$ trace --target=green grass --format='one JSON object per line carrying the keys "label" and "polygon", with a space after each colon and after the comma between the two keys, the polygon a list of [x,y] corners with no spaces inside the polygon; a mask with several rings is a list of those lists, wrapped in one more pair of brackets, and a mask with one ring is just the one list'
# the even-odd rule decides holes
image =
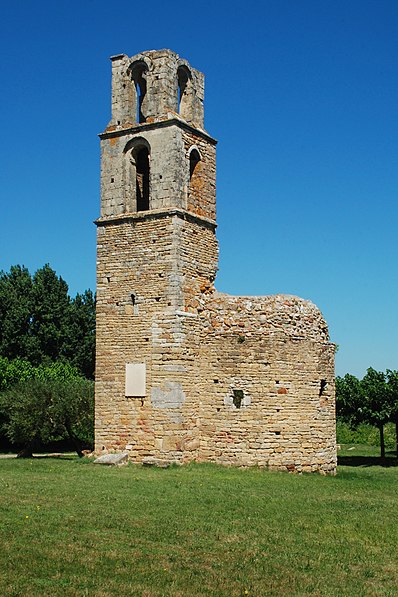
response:
{"label": "green grass", "polygon": [[[370,448],[367,455],[357,447],[352,451],[348,445],[341,453],[346,466],[340,466],[337,477],[323,477],[319,475],[292,475],[253,469],[246,470],[205,465],[151,469],[135,466],[108,468],[75,459],[0,460],[0,595],[29,596],[156,596],[325,595],[333,596],[396,595],[398,584],[398,544],[396,514],[398,503],[398,466],[372,466],[378,448]],[[358,467],[355,458],[365,457]]]}

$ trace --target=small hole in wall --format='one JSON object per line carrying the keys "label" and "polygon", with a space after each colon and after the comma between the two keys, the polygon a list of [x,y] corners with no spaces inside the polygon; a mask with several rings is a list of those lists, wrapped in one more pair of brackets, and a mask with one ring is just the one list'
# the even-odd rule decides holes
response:
{"label": "small hole in wall", "polygon": [[220,412],[221,409],[219,407],[216,409],[218,413],[219,412]]}
{"label": "small hole in wall", "polygon": [[218,379],[214,379],[214,383],[218,384],[219,382],[219,380]]}
{"label": "small hole in wall", "polygon": [[119,121],[118,119],[117,124],[120,125],[121,123],[120,119]]}
{"label": "small hole in wall", "polygon": [[327,385],[327,381],[325,379],[321,379],[320,384],[319,394],[320,398],[322,396]]}
{"label": "small hole in wall", "polygon": [[134,293],[132,293],[131,296],[131,301],[134,306],[136,303],[136,298]]}
{"label": "small hole in wall", "polygon": [[159,302],[161,297],[155,297],[155,301],[158,302]]}
{"label": "small hole in wall", "polygon": [[147,337],[143,339],[146,341],[144,342],[148,342],[149,340],[149,338]]}
{"label": "small hole in wall", "polygon": [[279,380],[276,380],[275,383],[278,384],[279,384]]}
{"label": "small hole in wall", "polygon": [[277,407],[276,412],[280,412],[280,408],[278,408]]}
{"label": "small hole in wall", "polygon": [[102,450],[105,450],[105,446],[102,446]]}
{"label": "small hole in wall", "polygon": [[115,178],[111,177],[110,182],[113,183],[114,183],[114,179]]}
{"label": "small hole in wall", "polygon": [[244,397],[244,393],[243,390],[235,389],[233,391],[233,403],[236,408],[239,409],[241,408],[242,402]]}
{"label": "small hole in wall", "polygon": [[107,276],[107,282],[110,283],[111,281],[111,277],[109,276]]}
{"label": "small hole in wall", "polygon": [[275,433],[274,431],[275,435],[279,435],[282,433],[279,431],[275,431]]}
{"label": "small hole in wall", "polygon": [[162,179],[162,175],[159,175],[160,181]]}

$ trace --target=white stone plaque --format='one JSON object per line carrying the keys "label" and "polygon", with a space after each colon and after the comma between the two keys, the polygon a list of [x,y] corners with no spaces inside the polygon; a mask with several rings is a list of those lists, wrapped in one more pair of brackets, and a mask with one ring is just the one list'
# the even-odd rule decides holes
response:
{"label": "white stone plaque", "polygon": [[141,363],[126,363],[125,388],[125,397],[141,397],[146,396],[146,365]]}

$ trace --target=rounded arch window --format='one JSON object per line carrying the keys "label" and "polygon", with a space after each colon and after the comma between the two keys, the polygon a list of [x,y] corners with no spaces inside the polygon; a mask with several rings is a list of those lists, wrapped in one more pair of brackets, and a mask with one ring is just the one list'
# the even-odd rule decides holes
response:
{"label": "rounded arch window", "polygon": [[135,96],[136,103],[135,106],[135,114],[137,123],[144,123],[146,120],[146,116],[144,108],[144,101],[146,96],[147,90],[146,73],[148,69],[147,64],[143,61],[137,61],[131,65],[130,69],[131,75],[132,80],[134,84]]}
{"label": "rounded arch window", "polygon": [[136,189],[136,206],[137,211],[144,211],[149,209],[149,189],[150,191],[149,182],[149,151],[147,147],[141,145],[133,149],[132,154],[135,163],[136,177],[135,183]]}
{"label": "rounded arch window", "polygon": [[137,137],[128,142],[124,148],[125,162],[124,172],[125,180],[125,209],[127,212],[134,211],[145,211],[150,209],[150,158],[151,150],[148,141],[143,137]]}
{"label": "rounded arch window", "polygon": [[191,182],[193,176],[194,176],[197,166],[201,160],[201,157],[198,150],[194,148],[190,151],[189,158],[189,178]]}
{"label": "rounded arch window", "polygon": [[178,113],[187,120],[190,116],[191,107],[192,85],[192,76],[190,70],[184,65],[180,65],[177,70],[178,86]]}
{"label": "rounded arch window", "polygon": [[188,209],[195,210],[195,207],[200,203],[203,185],[202,160],[198,147],[192,146],[189,152],[189,173],[188,196]]}

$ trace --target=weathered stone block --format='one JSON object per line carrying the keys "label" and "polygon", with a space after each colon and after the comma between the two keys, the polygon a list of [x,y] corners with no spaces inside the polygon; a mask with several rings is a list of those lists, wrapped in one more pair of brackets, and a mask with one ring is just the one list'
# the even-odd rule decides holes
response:
{"label": "weathered stone block", "polygon": [[106,454],[99,457],[94,460],[94,464],[113,465],[118,465],[116,466],[125,465],[128,463],[128,455],[127,451],[122,453],[118,453]]}

